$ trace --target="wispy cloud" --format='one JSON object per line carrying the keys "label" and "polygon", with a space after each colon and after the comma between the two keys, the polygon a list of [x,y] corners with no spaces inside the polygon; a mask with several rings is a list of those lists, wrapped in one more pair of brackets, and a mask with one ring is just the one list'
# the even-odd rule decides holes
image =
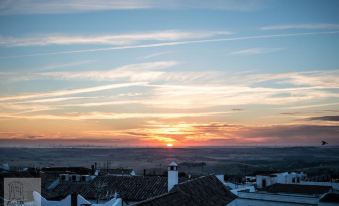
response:
{"label": "wispy cloud", "polygon": [[309,104],[297,106],[284,107],[287,109],[291,109],[294,110],[303,109],[318,108],[324,107],[333,106],[339,105],[339,103],[337,102],[335,103],[331,103],[315,104]]}
{"label": "wispy cloud", "polygon": [[141,128],[124,130],[118,131],[119,134],[123,134],[144,139],[153,140],[159,142],[173,142],[179,146],[191,145],[189,146],[207,145],[273,145],[277,144],[282,145],[318,145],[323,138],[324,138],[334,144],[339,144],[336,134],[339,128],[338,126],[310,125],[265,125],[251,126],[231,124],[223,122],[197,123],[176,122],[172,123],[155,121],[151,121]]}
{"label": "wispy cloud", "polygon": [[105,80],[126,79],[130,81],[148,81],[158,79],[160,75],[164,74],[161,70],[174,66],[178,63],[174,61],[157,61],[155,62],[150,62],[137,64],[133,64],[127,65],[110,70],[98,71],[100,70],[94,71],[82,71],[70,72],[72,71],[66,72],[48,72],[38,73],[34,76],[37,78],[46,77],[52,78],[71,79],[81,79],[100,80],[98,81]]}
{"label": "wispy cloud", "polygon": [[50,92],[38,93],[21,95],[2,97],[0,97],[0,101],[19,100],[29,99],[36,98],[40,98],[53,97],[71,95],[77,94],[94,92],[119,88],[125,87],[138,86],[144,85],[146,84],[142,82],[139,82],[135,83],[130,83],[112,84],[100,86],[84,88],[79,89],[65,90],[54,91]]}
{"label": "wispy cloud", "polygon": [[317,117],[312,117],[308,119],[310,120],[324,121],[328,121],[339,122],[339,116],[321,116]]}
{"label": "wispy cloud", "polygon": [[320,23],[319,23],[317,24],[289,24],[277,25],[273,25],[261,27],[261,30],[287,30],[306,29],[314,30],[321,29],[325,29],[334,30],[339,29],[339,24]]}
{"label": "wispy cloud", "polygon": [[339,72],[335,70],[336,71],[319,71],[297,72],[280,73],[274,74],[267,74],[249,75],[248,78],[254,80],[258,82],[272,81],[273,80],[278,83],[289,83],[295,85],[302,86],[309,85],[307,86],[327,87],[331,88],[331,87],[335,88],[339,87],[338,78]]}
{"label": "wispy cloud", "polygon": [[258,48],[253,48],[245,49],[236,51],[229,53],[232,55],[253,55],[262,54],[273,53],[278,52],[284,50],[284,48],[268,48],[256,47]]}
{"label": "wispy cloud", "polygon": [[72,100],[84,99],[88,99],[93,98],[95,97],[62,97],[58,98],[49,98],[43,99],[31,100],[20,102],[17,103],[47,103],[60,102]]}
{"label": "wispy cloud", "polygon": [[14,58],[25,57],[30,57],[50,55],[72,54],[79,53],[102,52],[112,51],[117,50],[136,49],[145,48],[166,47],[182,45],[196,44],[211,43],[216,42],[239,41],[245,40],[262,39],[285,38],[290,37],[307,36],[326,35],[330,35],[339,34],[339,31],[330,31],[326,32],[312,32],[296,33],[282,34],[266,35],[244,36],[242,37],[224,38],[204,39],[200,40],[178,41],[149,44],[130,45],[124,46],[111,47],[92,49],[85,49],[77,50],[63,51],[53,52],[37,53],[18,55],[10,56],[6,56],[0,57],[0,59]]}
{"label": "wispy cloud", "polygon": [[23,37],[10,37],[0,36],[0,46],[12,47],[17,46],[35,46],[58,45],[127,45],[145,42],[159,42],[187,40],[196,39],[209,38],[213,38],[232,34],[231,32],[223,31],[205,31],[207,32],[199,31],[178,31],[173,30],[169,31],[164,31],[141,33],[118,34],[112,35],[97,35],[87,36],[65,35],[47,35],[43,36]]}
{"label": "wispy cloud", "polygon": [[100,0],[96,0],[95,2],[88,0],[76,1],[78,0],[51,0],[47,1],[41,0],[8,0],[6,1],[1,1],[0,7],[2,15],[21,14],[43,14],[66,13],[96,11],[118,10],[135,9],[197,9],[220,10],[243,11],[253,11],[265,7],[266,0],[223,0],[225,1],[215,0],[206,1],[202,0],[188,0],[184,1],[178,0],[116,0],[112,1]]}
{"label": "wispy cloud", "polygon": [[[9,97],[0,97],[0,101],[15,101],[29,99],[29,101],[21,101],[15,103],[44,103],[71,102],[69,103],[56,105],[58,108],[63,107],[97,107],[113,105],[134,104],[153,107],[154,108],[204,108],[229,105],[246,105],[255,104],[280,105],[291,106],[292,103],[301,103],[305,104],[314,101],[321,101],[326,99],[339,97],[335,90],[339,88],[338,81],[339,77],[337,72],[326,71],[277,73],[273,74],[269,73],[257,74],[230,74],[218,71],[200,72],[186,72],[167,70],[166,69],[178,64],[174,61],[160,61],[158,62],[151,62],[121,66],[112,70],[104,70],[65,72],[49,72],[39,73],[33,78],[52,78],[66,80],[72,80],[76,79],[83,80],[99,81],[103,80],[108,81],[121,81],[130,83],[107,85],[91,88],[76,89],[63,91],[55,91],[39,94],[25,95],[21,95]],[[114,96],[105,96],[98,98],[87,98],[85,102],[73,102],[79,98],[75,94],[90,92],[94,92],[121,87],[128,87],[130,86],[136,86],[126,94],[114,94]],[[271,87],[264,83],[270,82]],[[53,98],[60,96],[66,96],[70,97],[65,97]],[[148,82],[143,84],[142,81]],[[141,83],[133,83],[137,81]]]}
{"label": "wispy cloud", "polygon": [[172,53],[170,51],[167,51],[163,52],[158,52],[147,55],[141,58],[145,59],[149,59],[161,56]]}
{"label": "wispy cloud", "polygon": [[40,115],[28,115],[14,114],[0,113],[0,118],[5,119],[10,118],[21,119],[25,119],[60,120],[102,120],[109,119],[113,120],[118,119],[141,118],[141,119],[154,118],[166,119],[186,117],[200,117],[218,115],[225,115],[230,112],[211,112],[189,113],[113,113],[93,112],[87,113],[73,113],[61,115],[44,114]]}

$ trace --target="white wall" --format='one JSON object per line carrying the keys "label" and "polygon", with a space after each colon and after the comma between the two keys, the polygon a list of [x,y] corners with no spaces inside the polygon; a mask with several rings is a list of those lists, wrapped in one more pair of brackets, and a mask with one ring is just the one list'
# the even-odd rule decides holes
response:
{"label": "white wall", "polygon": [[266,180],[266,186],[268,186],[276,183],[277,182],[276,177],[266,176],[261,175],[257,175],[256,180],[257,188],[261,188],[263,187],[262,182],[263,184],[263,180]]}
{"label": "white wall", "polygon": [[[289,172],[286,172],[282,173],[278,173],[274,174],[277,176],[277,183],[286,184],[294,184],[298,183],[298,177],[299,179],[299,183],[305,176],[305,174],[303,173],[298,173],[294,172],[288,173]],[[294,182],[293,180],[294,178]]]}
{"label": "white wall", "polygon": [[299,179],[300,183],[303,178],[304,178],[305,174],[303,173],[297,173],[293,172],[289,173],[288,172],[285,172],[281,173],[277,173],[271,174],[275,176],[265,175],[257,175],[256,178],[256,183],[258,188],[262,188],[262,182],[265,178],[266,182],[266,186],[270,186],[270,185],[278,183],[285,184],[298,184],[297,180]]}

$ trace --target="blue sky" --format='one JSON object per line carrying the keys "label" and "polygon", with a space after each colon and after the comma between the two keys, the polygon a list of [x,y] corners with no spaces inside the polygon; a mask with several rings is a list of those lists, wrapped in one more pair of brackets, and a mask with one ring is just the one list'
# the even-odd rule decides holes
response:
{"label": "blue sky", "polygon": [[232,0],[194,1],[143,0],[113,1],[74,1],[8,0],[0,2],[0,122],[0,141],[5,145],[32,145],[36,141],[48,146],[55,144],[82,144],[128,146],[159,146],[171,143],[177,146],[232,145],[317,145],[323,137],[334,144],[339,144],[337,118],[338,113],[339,67],[339,2],[327,0],[321,1]]}

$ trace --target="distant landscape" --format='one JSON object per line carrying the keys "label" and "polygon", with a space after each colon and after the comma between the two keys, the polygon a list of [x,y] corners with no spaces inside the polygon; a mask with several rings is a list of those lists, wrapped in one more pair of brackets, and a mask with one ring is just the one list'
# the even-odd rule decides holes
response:
{"label": "distant landscape", "polygon": [[310,176],[320,174],[335,177],[339,177],[339,147],[325,147],[242,147],[214,148],[119,148],[115,149],[107,148],[32,148],[0,148],[0,163],[7,163],[13,167],[83,166],[89,167],[96,162],[99,168],[131,168],[135,170],[137,174],[143,174],[144,170],[149,174],[160,175],[165,171],[168,163],[173,160],[179,163],[179,171],[196,175],[213,173],[217,174],[236,175],[248,175],[263,172],[288,171],[304,171]]}

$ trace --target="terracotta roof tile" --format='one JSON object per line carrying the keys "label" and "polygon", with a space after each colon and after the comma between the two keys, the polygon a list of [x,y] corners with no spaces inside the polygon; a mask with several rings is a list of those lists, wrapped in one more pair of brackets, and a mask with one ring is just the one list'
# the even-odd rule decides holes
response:
{"label": "terracotta roof tile", "polygon": [[224,206],[235,199],[237,197],[224,187],[224,186],[216,177],[211,175],[194,179],[186,182],[181,183],[177,185],[168,193],[149,199],[145,201],[134,204],[136,206],[178,206],[176,205],[185,206],[205,206],[209,205],[218,206]]}

